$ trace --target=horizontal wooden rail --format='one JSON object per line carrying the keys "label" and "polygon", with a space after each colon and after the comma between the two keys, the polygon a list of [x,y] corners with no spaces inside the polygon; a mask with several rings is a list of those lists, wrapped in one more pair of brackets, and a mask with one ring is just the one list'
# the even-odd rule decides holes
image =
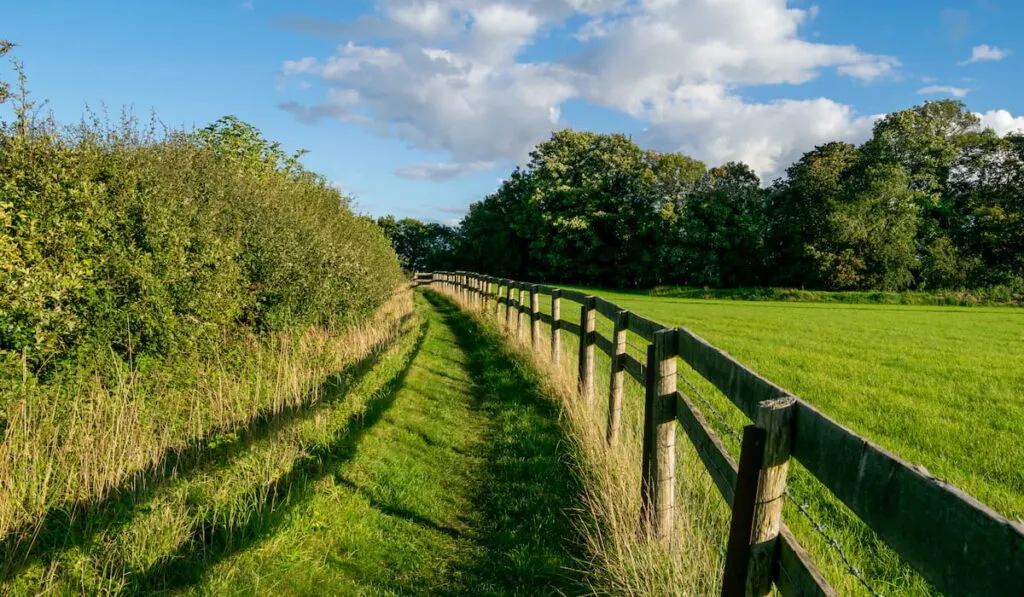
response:
{"label": "horizontal wooden rail", "polygon": [[638,382],[645,385],[645,378],[643,369],[644,365],[637,359],[633,356],[627,353],[623,357],[625,371]]}
{"label": "horizontal wooden rail", "polygon": [[792,454],[835,495],[938,589],[949,594],[990,595],[1024,595],[1024,530],[963,491],[907,463],[842,426],[804,402],[799,400],[796,413],[797,432]]}
{"label": "horizontal wooden rail", "polygon": [[621,310],[617,305],[598,296],[596,297],[596,310],[603,316],[610,320],[614,320],[616,313]]}
{"label": "horizontal wooden rail", "polygon": [[560,329],[567,331],[578,336],[580,335],[580,329],[579,324],[573,322],[565,319],[562,319],[560,323]]}
{"label": "horizontal wooden rail", "polygon": [[599,332],[595,332],[595,343],[598,349],[605,353],[608,357],[614,357],[614,344],[611,340],[604,336]]}
{"label": "horizontal wooden rail", "polygon": [[653,342],[655,333],[668,328],[668,327],[635,314],[631,312],[629,316],[629,331],[638,335],[648,342]]}
{"label": "horizontal wooden rail", "polygon": [[563,299],[571,301],[582,304],[585,300],[588,295],[585,293],[579,291],[567,289],[561,289],[561,296]]}

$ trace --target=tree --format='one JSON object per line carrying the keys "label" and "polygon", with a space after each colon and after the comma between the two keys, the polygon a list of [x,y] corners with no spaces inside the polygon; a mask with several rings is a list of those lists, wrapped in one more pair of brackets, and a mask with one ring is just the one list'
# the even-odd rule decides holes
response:
{"label": "tree", "polygon": [[904,169],[896,165],[873,165],[860,172],[828,219],[834,235],[833,246],[817,255],[821,263],[831,269],[832,275],[827,284],[836,289],[859,289],[904,290],[913,284],[917,258],[915,238],[918,230],[921,196],[925,192],[912,189],[910,177]]}
{"label": "tree", "polygon": [[390,240],[402,266],[407,271],[430,271],[451,269],[455,259],[456,241],[456,230],[438,223],[425,223],[412,218],[397,220],[392,216],[386,216],[378,219],[376,223]]}
{"label": "tree", "polygon": [[823,287],[835,285],[829,263],[821,263],[821,256],[835,252],[834,245],[836,238],[831,215],[842,201],[852,178],[862,163],[862,153],[853,145],[833,141],[806,153],[787,170],[787,179],[776,183],[771,193],[771,203],[766,213],[768,230],[765,248],[765,260],[772,266],[768,281],[777,285]]}
{"label": "tree", "polygon": [[762,283],[763,272],[762,261],[765,232],[764,222],[765,194],[760,187],[760,180],[751,168],[742,162],[731,162],[707,172],[686,205],[682,226],[685,254],[683,259],[684,269],[689,272],[688,283],[715,286],[737,286]]}
{"label": "tree", "polygon": [[[0,104],[4,103],[10,96],[10,84],[0,80]],[[0,58],[9,53],[16,45],[6,40],[0,40]]]}

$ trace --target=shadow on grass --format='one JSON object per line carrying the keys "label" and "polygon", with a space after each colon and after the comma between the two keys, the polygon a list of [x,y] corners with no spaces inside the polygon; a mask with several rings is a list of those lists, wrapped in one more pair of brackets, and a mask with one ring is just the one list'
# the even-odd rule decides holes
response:
{"label": "shadow on grass", "polygon": [[489,418],[491,424],[484,443],[485,474],[473,503],[477,504],[476,526],[485,550],[479,560],[465,564],[466,585],[477,595],[566,595],[586,592],[582,574],[578,572],[582,551],[571,518],[573,511],[580,509],[581,489],[570,467],[556,404],[542,396],[537,376],[515,361],[503,347],[497,335],[481,328],[450,300],[429,290],[425,295],[453,332],[457,343],[467,356],[467,366],[474,383],[475,406]]}
{"label": "shadow on grass", "polygon": [[[101,533],[115,531],[130,524],[160,488],[185,481],[196,473],[214,471],[229,465],[233,457],[245,451],[252,443],[277,433],[284,427],[312,417],[321,409],[344,397],[354,383],[379,362],[382,355],[397,341],[397,337],[373,346],[368,354],[325,381],[320,388],[323,398],[315,404],[302,403],[275,410],[265,408],[247,422],[214,431],[190,441],[182,448],[167,451],[156,464],[129,476],[104,498],[87,500],[50,510],[42,520],[12,532],[0,543],[0,581],[9,580],[35,561],[50,561],[65,550],[89,545]],[[227,434],[235,434],[236,440],[219,444],[215,439]],[[397,325],[405,325],[412,316],[407,314]]]}
{"label": "shadow on grass", "polygon": [[125,592],[129,594],[144,594],[182,589],[200,582],[208,569],[229,556],[255,544],[273,533],[285,523],[291,510],[313,498],[317,480],[332,474],[336,466],[352,458],[363,435],[379,421],[392,405],[426,336],[428,321],[424,320],[419,329],[414,347],[406,357],[399,371],[376,391],[361,414],[355,416],[336,434],[334,443],[307,449],[308,456],[296,464],[290,471],[275,482],[254,510],[242,521],[219,518],[204,520],[192,534],[192,538],[174,553],[148,569],[130,577]]}

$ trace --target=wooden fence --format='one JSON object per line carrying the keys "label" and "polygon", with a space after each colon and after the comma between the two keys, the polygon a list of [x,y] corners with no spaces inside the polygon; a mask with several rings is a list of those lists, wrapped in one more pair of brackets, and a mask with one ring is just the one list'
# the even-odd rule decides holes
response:
{"label": "wooden fence", "polygon": [[[675,447],[677,428],[682,428],[732,512],[723,579],[723,595],[767,595],[773,584],[783,596],[832,595],[836,593],[781,519],[789,460],[798,461],[927,580],[944,594],[979,596],[1024,596],[1024,530],[957,488],[904,461],[832,420],[804,401],[767,380],[685,328],[671,328],[629,312],[604,299],[577,291],[462,272],[438,272],[416,275],[416,283],[456,297],[465,304],[502,318],[519,337],[529,332],[534,350],[542,351],[541,323],[550,326],[550,358],[560,359],[562,331],[579,336],[578,377],[581,399],[594,400],[595,347],[611,357],[607,441],[614,444],[619,434],[624,374],[630,375],[645,387],[641,496],[643,517],[655,538],[666,544],[671,540],[675,502]],[[683,360],[718,389],[754,423],[745,428],[738,465],[688,396],[676,389],[676,357]],[[646,364],[626,352],[627,330],[648,342]],[[594,329],[597,312],[611,320],[615,327],[610,339]],[[578,320],[562,318],[563,300],[580,304]],[[551,296],[551,314],[540,313],[539,295]]]}

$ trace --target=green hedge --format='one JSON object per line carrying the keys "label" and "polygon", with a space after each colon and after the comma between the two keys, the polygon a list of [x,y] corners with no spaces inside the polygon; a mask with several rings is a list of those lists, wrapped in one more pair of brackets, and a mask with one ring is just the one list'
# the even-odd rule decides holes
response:
{"label": "green hedge", "polygon": [[8,124],[0,132],[0,392],[22,383],[23,375],[44,382],[64,371],[116,360],[138,368],[168,359],[218,354],[225,345],[238,346],[269,333],[313,325],[335,325],[365,317],[389,295],[402,276],[397,259],[385,237],[370,219],[354,214],[347,199],[320,177],[309,173],[252,127],[230,116],[201,131],[154,133],[129,120],[116,128],[90,122],[68,130],[45,124],[26,131]]}

